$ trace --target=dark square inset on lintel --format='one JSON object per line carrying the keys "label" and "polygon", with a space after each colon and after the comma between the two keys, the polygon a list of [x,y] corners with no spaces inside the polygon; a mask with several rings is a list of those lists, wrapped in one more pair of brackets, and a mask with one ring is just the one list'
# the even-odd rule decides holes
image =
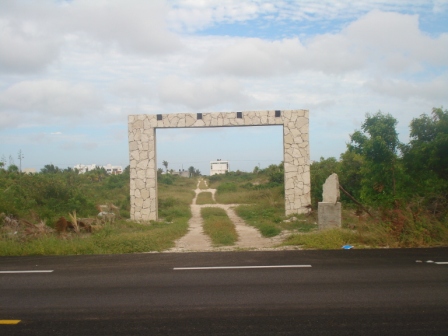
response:
{"label": "dark square inset on lintel", "polygon": [[237,112],[237,118],[242,118],[242,112]]}
{"label": "dark square inset on lintel", "polygon": [[202,119],[202,113],[197,113],[197,118],[198,120]]}
{"label": "dark square inset on lintel", "polygon": [[275,117],[281,117],[281,110],[275,110]]}
{"label": "dark square inset on lintel", "polygon": [[162,114],[157,114],[157,120],[162,120]]}

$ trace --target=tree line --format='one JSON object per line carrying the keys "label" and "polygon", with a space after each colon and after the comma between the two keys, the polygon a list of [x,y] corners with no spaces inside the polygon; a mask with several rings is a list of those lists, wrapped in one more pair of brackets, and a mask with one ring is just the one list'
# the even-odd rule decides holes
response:
{"label": "tree line", "polygon": [[410,124],[409,143],[400,143],[396,129],[397,121],[392,115],[380,112],[373,114],[367,114],[361,128],[350,135],[350,141],[345,152],[341,154],[339,160],[333,157],[311,163],[312,196],[313,206],[321,199],[322,185],[326,178],[332,173],[337,173],[342,187],[351,197],[343,193],[343,199],[351,203],[353,198],[362,204],[380,210],[404,209],[417,216],[423,212],[430,213],[440,219],[446,219],[448,208],[448,111],[441,108],[434,108],[431,114],[425,114],[413,119]]}

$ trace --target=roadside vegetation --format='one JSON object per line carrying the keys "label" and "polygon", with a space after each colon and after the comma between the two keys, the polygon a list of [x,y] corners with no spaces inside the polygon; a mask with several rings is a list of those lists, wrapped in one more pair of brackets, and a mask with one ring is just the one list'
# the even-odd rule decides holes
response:
{"label": "roadside vegetation", "polygon": [[[208,177],[208,187],[201,181],[200,188],[217,188],[216,203],[237,204],[236,213],[266,237],[272,237],[282,233],[290,236],[282,244],[321,249],[337,248],[350,243],[354,248],[448,246],[448,111],[436,107],[429,116],[425,114],[411,121],[408,144],[400,143],[396,129],[397,122],[391,115],[382,113],[368,114],[360,129],[351,134],[347,150],[338,157],[323,158],[311,164],[311,201],[308,214],[284,217],[284,169],[282,163],[262,169],[256,166],[252,172],[234,172]],[[52,165],[45,166],[40,173],[28,175],[20,173],[14,164],[6,165],[6,160],[0,161],[0,255],[124,253],[165,250],[187,232],[191,203],[197,183],[197,178],[186,178],[158,172],[158,190],[159,222],[148,225],[129,221],[130,202],[129,191],[129,168],[121,175],[110,176],[101,168],[82,174],[70,169],[62,170]],[[341,189],[342,229],[317,231],[317,205],[322,196],[322,185],[331,173],[338,173]],[[203,209],[211,228],[227,238],[230,227],[221,223],[226,221],[218,209]],[[211,193],[200,193],[197,204],[213,204]],[[190,166],[193,177],[201,173]],[[220,241],[213,244],[224,245],[233,243]],[[98,218],[99,211],[109,215]]]}
{"label": "roadside vegetation", "polygon": [[[301,246],[305,248],[339,248],[345,244],[351,244],[357,247],[407,247],[448,245],[448,111],[435,107],[430,115],[425,114],[413,120],[410,125],[410,140],[408,144],[400,143],[396,129],[397,121],[393,116],[379,112],[375,114],[368,114],[360,129],[351,134],[347,149],[339,158],[323,158],[311,164],[311,197],[310,212],[307,216],[297,215],[285,222],[283,211],[284,204],[283,189],[283,165],[273,165],[265,169],[255,168],[252,173],[235,172],[224,175],[217,175],[210,177],[210,185],[218,190],[216,197],[218,203],[241,203],[236,211],[247,223],[258,228],[264,236],[269,237],[279,234],[283,230],[288,229],[296,232],[283,244]],[[317,231],[317,206],[322,196],[322,186],[328,176],[333,173],[338,173],[341,189],[341,200],[343,207],[343,229]]]}
{"label": "roadside vegetation", "polygon": [[204,189],[208,189],[208,187],[206,183],[206,180],[205,179],[201,179],[199,185],[199,189],[206,190]]}
{"label": "roadside vegetation", "polygon": [[238,236],[233,223],[229,218],[225,210],[220,208],[207,207],[201,209],[201,215],[203,219],[204,223],[203,227],[205,233],[211,238],[213,246],[230,246],[235,244],[238,238]]}
{"label": "roadside vegetation", "polygon": [[[70,170],[61,170],[53,166],[48,166],[39,174],[27,175],[0,169],[0,255],[54,255],[126,253],[156,251],[162,251],[174,246],[174,241],[186,234],[191,213],[189,205],[194,195],[195,180],[173,176],[162,180],[159,184],[159,213],[160,221],[147,224],[142,224],[129,221],[129,169],[121,175],[108,176],[106,172],[100,169],[83,174]],[[106,218],[99,218],[100,205],[104,205],[113,216]],[[61,217],[73,225],[63,228],[57,226]],[[76,228],[70,214],[75,214],[78,223],[86,223],[84,227]]]}
{"label": "roadside vegetation", "polygon": [[213,200],[212,193],[210,192],[201,192],[198,196],[196,200],[196,204],[200,205],[207,204],[213,204],[217,203]]}

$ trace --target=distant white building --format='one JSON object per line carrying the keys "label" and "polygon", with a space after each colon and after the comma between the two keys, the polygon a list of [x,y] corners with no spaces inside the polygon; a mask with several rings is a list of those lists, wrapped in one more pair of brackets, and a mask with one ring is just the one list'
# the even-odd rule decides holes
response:
{"label": "distant white building", "polygon": [[218,159],[218,160],[210,162],[211,169],[210,170],[210,176],[217,174],[224,174],[229,171],[229,162],[227,161],[223,161],[220,159]]}
{"label": "distant white building", "polygon": [[114,166],[110,164],[108,164],[105,166],[99,166],[95,164],[88,165],[78,164],[73,167],[73,168],[78,170],[80,174],[85,173],[89,171],[95,170],[97,168],[104,168],[108,174],[116,175],[118,174],[122,174],[123,171],[122,166]]}
{"label": "distant white building", "polygon": [[23,173],[28,174],[33,174],[37,173],[35,168],[24,168],[22,171]]}
{"label": "distant white building", "polygon": [[78,164],[73,167],[73,168],[78,170],[78,171],[80,174],[85,173],[89,171],[94,170],[98,167],[100,167],[95,164],[89,165]]}
{"label": "distant white building", "polygon": [[109,174],[115,175],[122,174],[123,171],[122,166],[113,166],[110,164],[105,165],[107,166],[103,166],[103,167],[107,172]]}

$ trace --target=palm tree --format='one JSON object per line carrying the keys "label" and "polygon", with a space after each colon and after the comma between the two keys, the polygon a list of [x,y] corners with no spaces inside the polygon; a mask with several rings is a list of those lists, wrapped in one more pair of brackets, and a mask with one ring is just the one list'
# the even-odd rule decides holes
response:
{"label": "palm tree", "polygon": [[164,160],[162,163],[165,168],[166,168],[166,172],[168,172],[168,162]]}

